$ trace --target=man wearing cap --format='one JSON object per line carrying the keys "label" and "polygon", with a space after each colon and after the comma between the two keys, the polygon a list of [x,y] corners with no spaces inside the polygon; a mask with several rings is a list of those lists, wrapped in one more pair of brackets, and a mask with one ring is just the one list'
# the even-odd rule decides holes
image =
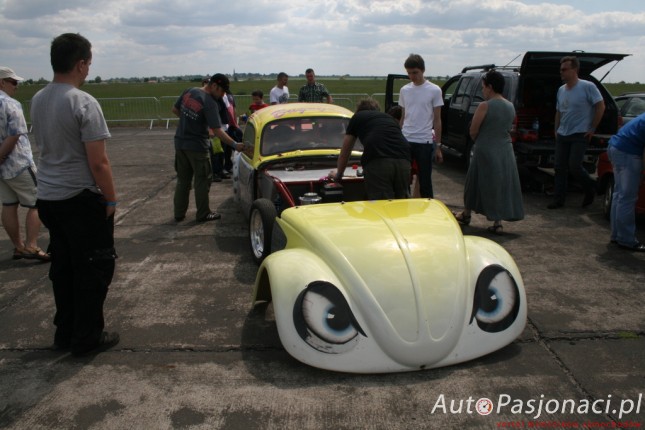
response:
{"label": "man wearing cap", "polygon": [[[0,200],[2,204],[2,224],[14,246],[13,259],[35,259],[43,261],[49,261],[51,257],[37,246],[37,239],[40,227],[40,222],[36,205],[36,170],[29,140],[27,136],[28,131],[21,104],[17,100],[13,99],[19,82],[24,79],[15,74],[13,70],[7,67],[0,67]],[[22,241],[18,212],[18,205],[28,208],[25,220],[26,234],[26,240]]]}
{"label": "man wearing cap", "polygon": [[209,153],[210,149],[209,128],[224,143],[231,146],[239,151],[243,149],[243,144],[235,142],[222,128],[216,98],[222,98],[229,90],[229,79],[224,74],[214,74],[201,88],[194,87],[186,90],[177,100],[171,111],[180,118],[174,139],[175,149],[175,167],[177,174],[177,181],[174,197],[174,215],[175,221],[180,222],[185,218],[189,203],[189,197],[191,186],[194,181],[194,193],[197,210],[196,217],[197,222],[213,221],[222,217],[219,213],[211,211],[209,204],[209,193],[212,180],[212,170]]}

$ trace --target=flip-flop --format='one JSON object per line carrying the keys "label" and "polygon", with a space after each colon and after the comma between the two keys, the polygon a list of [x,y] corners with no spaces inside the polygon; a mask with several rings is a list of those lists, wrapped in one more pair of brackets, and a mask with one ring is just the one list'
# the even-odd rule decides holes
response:
{"label": "flip-flop", "polygon": [[16,260],[26,258],[27,253],[25,250],[25,248],[14,248],[13,255],[13,259]]}
{"label": "flip-flop", "polygon": [[13,259],[33,259],[43,261],[50,261],[51,259],[50,254],[45,253],[41,248],[37,247],[30,248],[26,247],[21,249],[15,248],[13,255]]}

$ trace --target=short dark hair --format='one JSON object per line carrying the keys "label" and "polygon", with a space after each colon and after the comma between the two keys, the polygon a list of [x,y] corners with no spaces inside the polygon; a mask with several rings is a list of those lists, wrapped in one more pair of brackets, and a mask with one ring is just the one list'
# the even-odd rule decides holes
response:
{"label": "short dark hair", "polygon": [[578,58],[574,56],[566,56],[562,58],[561,57],[560,64],[561,64],[568,61],[571,62],[571,67],[576,70],[579,70],[580,63]]}
{"label": "short dark hair", "polygon": [[92,58],[91,43],[84,37],[77,33],[64,33],[53,39],[51,44],[50,57],[52,68],[55,73],[69,73],[79,61],[83,60],[87,61]]}
{"label": "short dark hair", "polygon": [[307,70],[306,68],[305,74],[312,73],[316,74],[315,73],[314,70],[312,68],[308,68]]}
{"label": "short dark hair", "polygon": [[288,76],[285,72],[281,72],[277,75],[277,79],[280,79],[286,77],[288,78]]}
{"label": "short dark hair", "polygon": [[263,92],[260,90],[256,90],[251,93],[252,96],[263,98]]}
{"label": "short dark hair", "polygon": [[371,98],[367,98],[359,101],[357,105],[356,112],[366,110],[376,111],[380,111],[380,107],[378,102],[375,99]]}
{"label": "short dark hair", "polygon": [[407,69],[417,68],[425,71],[425,64],[424,60],[420,55],[416,54],[410,54],[408,58],[406,60],[403,66]]}
{"label": "short dark hair", "polygon": [[494,92],[500,94],[503,92],[505,84],[505,80],[502,74],[495,70],[490,70],[484,75],[482,79],[484,83],[492,88]]}
{"label": "short dark hair", "polygon": [[387,114],[388,114],[398,121],[402,118],[403,113],[403,109],[400,105],[395,105],[390,108],[387,112]]}

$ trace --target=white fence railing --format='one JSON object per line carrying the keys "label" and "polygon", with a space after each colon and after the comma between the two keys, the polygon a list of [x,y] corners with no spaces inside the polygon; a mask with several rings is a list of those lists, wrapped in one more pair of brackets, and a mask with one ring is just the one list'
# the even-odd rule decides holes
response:
{"label": "white fence railing", "polygon": [[[172,114],[172,107],[179,96],[164,96],[162,97],[136,97],[114,98],[101,98],[97,99],[100,104],[107,122],[115,122],[146,123],[151,129],[156,121],[160,121],[167,129],[172,121],[176,121],[177,117]],[[335,104],[353,111],[360,100],[371,96],[367,94],[331,94]],[[251,95],[235,95],[236,105],[236,113],[240,115],[247,113],[251,100]],[[23,102],[23,110],[28,124],[30,124],[30,101]],[[373,96],[383,106],[385,94],[374,94]],[[289,103],[297,101],[297,95],[291,94]]]}

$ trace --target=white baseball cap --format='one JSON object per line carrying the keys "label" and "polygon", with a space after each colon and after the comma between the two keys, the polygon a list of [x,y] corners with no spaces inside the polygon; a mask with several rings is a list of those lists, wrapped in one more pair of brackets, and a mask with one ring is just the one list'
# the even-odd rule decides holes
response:
{"label": "white baseball cap", "polygon": [[8,67],[0,66],[0,79],[13,79],[17,81],[22,81],[25,79],[21,77],[17,75],[16,75],[14,71]]}

